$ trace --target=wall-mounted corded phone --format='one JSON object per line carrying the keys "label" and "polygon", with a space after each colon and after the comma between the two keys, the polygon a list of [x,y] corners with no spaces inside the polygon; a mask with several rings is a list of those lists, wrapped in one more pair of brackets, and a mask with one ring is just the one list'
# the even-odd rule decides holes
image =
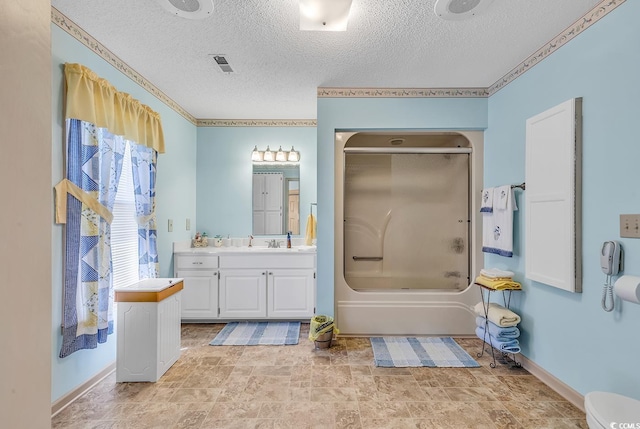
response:
{"label": "wall-mounted corded phone", "polygon": [[[613,241],[605,241],[602,246],[600,254],[600,263],[602,271],[606,274],[606,282],[604,285],[602,300],[602,307],[605,311],[609,312],[614,309],[613,292],[613,285],[611,282],[611,277],[616,275],[623,270],[623,252],[619,242]],[[607,304],[607,295],[609,296],[610,304]]]}
{"label": "wall-mounted corded phone", "polygon": [[619,243],[615,241],[605,241],[602,246],[600,258],[601,268],[605,274],[610,276],[617,275],[622,268],[621,247]]}

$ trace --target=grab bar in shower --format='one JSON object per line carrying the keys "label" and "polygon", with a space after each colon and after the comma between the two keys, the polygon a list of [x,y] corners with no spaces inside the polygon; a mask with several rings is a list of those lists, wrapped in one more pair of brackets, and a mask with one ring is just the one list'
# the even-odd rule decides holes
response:
{"label": "grab bar in shower", "polygon": [[374,257],[374,256],[367,257],[361,256],[353,256],[353,260],[356,261],[379,261],[383,260],[383,257],[381,256]]}

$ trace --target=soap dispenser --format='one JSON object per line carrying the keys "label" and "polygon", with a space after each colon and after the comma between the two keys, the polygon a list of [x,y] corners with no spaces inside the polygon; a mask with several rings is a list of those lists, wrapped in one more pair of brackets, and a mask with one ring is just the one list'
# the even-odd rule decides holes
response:
{"label": "soap dispenser", "polygon": [[287,232],[287,248],[291,248],[292,247],[291,244],[291,232],[289,232],[291,231]]}

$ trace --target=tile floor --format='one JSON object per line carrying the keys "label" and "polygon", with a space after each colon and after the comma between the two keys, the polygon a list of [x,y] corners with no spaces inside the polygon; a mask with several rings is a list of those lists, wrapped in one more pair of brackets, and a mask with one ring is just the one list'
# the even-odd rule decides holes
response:
{"label": "tile floor", "polygon": [[114,373],[52,418],[52,427],[56,429],[85,428],[164,428],[290,428],[294,429],[315,428],[466,428],[481,429],[514,428],[587,428],[584,414],[525,370],[498,363],[497,368],[490,368],[490,353],[476,359],[481,341],[471,338],[457,339],[458,343],[481,364],[481,368],[378,368],[373,365],[373,354],[368,338],[340,338],[330,349],[316,350],[308,338],[309,324],[302,324],[299,344],[294,346],[211,346],[207,345],[225,324],[183,324],[182,329],[182,355],[178,362],[156,383],[116,383]]}

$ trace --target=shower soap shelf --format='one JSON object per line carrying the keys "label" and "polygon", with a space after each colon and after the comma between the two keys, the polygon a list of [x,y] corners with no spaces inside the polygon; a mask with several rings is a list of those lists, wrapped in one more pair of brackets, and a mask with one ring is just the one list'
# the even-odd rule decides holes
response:
{"label": "shower soap shelf", "polygon": [[[521,368],[521,364],[516,359],[515,355],[520,352],[504,352],[495,349],[491,343],[490,339],[486,338],[489,334],[488,322],[488,312],[490,300],[492,292],[502,292],[504,307],[509,309],[510,305],[511,295],[512,291],[519,291],[522,289],[508,288],[497,290],[478,283],[473,283],[480,287],[480,292],[486,320],[482,348],[481,352],[477,353],[477,357],[483,357],[485,350],[485,345],[490,347],[493,360],[490,364],[490,368],[496,368],[496,351],[500,352],[503,358],[501,362],[506,364],[510,363],[513,367]],[[485,297],[485,290],[486,292],[486,300]]]}

